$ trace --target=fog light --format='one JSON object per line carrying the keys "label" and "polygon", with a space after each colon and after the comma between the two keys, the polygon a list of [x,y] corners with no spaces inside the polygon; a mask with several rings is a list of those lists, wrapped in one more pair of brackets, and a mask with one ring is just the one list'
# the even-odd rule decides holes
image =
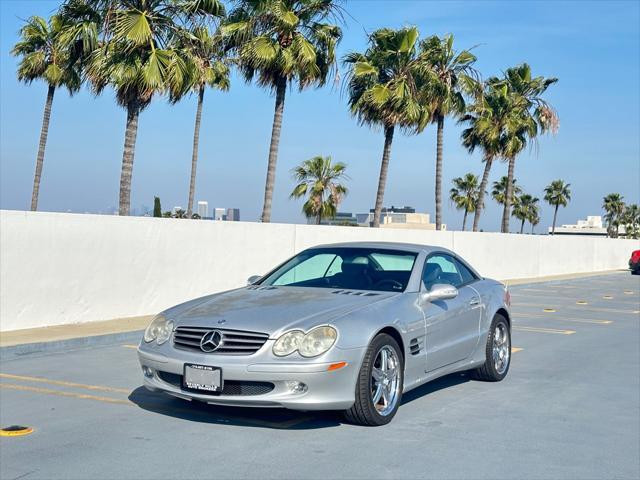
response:
{"label": "fog light", "polygon": [[301,394],[307,391],[307,385],[301,382],[295,381],[287,381],[286,384],[287,387],[292,393],[297,394]]}
{"label": "fog light", "polygon": [[144,366],[142,368],[144,376],[148,378],[149,378],[153,377],[154,371],[150,367]]}

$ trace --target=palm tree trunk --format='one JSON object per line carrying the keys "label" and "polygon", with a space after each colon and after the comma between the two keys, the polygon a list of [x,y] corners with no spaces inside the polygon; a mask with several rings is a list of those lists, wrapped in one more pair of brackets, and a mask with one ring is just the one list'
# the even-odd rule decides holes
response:
{"label": "palm tree trunk", "polygon": [[513,183],[515,162],[515,158],[510,158],[508,166],[508,179],[507,186],[505,194],[505,200],[503,213],[502,220],[502,227],[501,229],[502,233],[509,233],[509,221],[511,210],[512,197],[513,189]]}
{"label": "palm tree trunk", "polygon": [[466,227],[466,223],[467,219],[468,211],[469,210],[465,209],[464,214],[462,227],[462,231],[465,231]]}
{"label": "palm tree trunk", "polygon": [[271,215],[273,191],[275,182],[276,167],[284,107],[287,83],[286,78],[282,77],[278,80],[276,88],[276,99],[269,154],[267,175],[266,180],[263,209],[261,217],[261,221],[265,223],[270,222]]}
{"label": "palm tree trunk", "polygon": [[39,143],[39,147],[36,162],[36,166],[32,193],[31,206],[31,211],[36,211],[38,202],[40,184],[46,145],[50,120],[52,104],[55,91],[55,87],[49,84],[47,97],[45,105]]}
{"label": "palm tree trunk", "polygon": [[522,219],[521,223],[520,234],[523,234],[524,225],[525,223],[525,219]]}
{"label": "palm tree trunk", "polygon": [[191,218],[193,211],[193,207],[195,191],[196,174],[198,157],[200,128],[201,124],[201,118],[205,86],[201,84],[198,94],[198,101],[195,121],[192,156],[191,169],[188,204],[187,209],[187,218]]}
{"label": "palm tree trunk", "polygon": [[137,102],[133,101],[127,105],[127,117],[121,174],[119,200],[119,215],[124,216],[129,216],[130,204],[131,184],[136,140],[137,136],[138,120],[140,110]]}
{"label": "palm tree trunk", "polygon": [[436,216],[436,230],[441,230],[442,222],[442,170],[443,138],[444,118],[441,114],[437,120],[437,141],[436,164],[436,177],[435,194]]}
{"label": "palm tree trunk", "polygon": [[531,227],[531,233],[533,236],[534,232],[534,225],[532,222]]}
{"label": "palm tree trunk", "polygon": [[319,212],[318,215],[316,217],[316,225],[321,225],[321,215]]}
{"label": "palm tree trunk", "polygon": [[483,208],[485,192],[487,187],[488,181],[493,159],[492,157],[487,157],[485,160],[485,166],[483,176],[481,181],[477,204],[474,216],[473,227],[473,231],[476,232],[478,231],[479,223],[481,212]]}
{"label": "palm tree trunk", "polygon": [[558,209],[558,205],[555,206],[553,221],[552,228],[552,235],[554,235],[555,234],[556,220]]}
{"label": "palm tree trunk", "polygon": [[380,171],[379,180],[374,211],[374,218],[371,226],[375,228],[380,227],[381,212],[382,208],[387,177],[388,168],[394,132],[394,126],[385,126],[384,132],[385,136],[385,140],[383,153]]}

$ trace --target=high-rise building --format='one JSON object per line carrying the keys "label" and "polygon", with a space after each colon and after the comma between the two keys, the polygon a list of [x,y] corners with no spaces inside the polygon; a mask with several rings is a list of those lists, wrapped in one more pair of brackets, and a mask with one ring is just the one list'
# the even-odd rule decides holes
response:
{"label": "high-rise building", "polygon": [[240,209],[236,208],[228,208],[227,211],[226,216],[226,220],[231,221],[240,221]]}
{"label": "high-rise building", "polygon": [[208,218],[209,214],[208,207],[208,202],[206,201],[198,201],[197,204],[197,212],[199,216],[203,219]]}
{"label": "high-rise building", "polygon": [[214,220],[225,220],[226,218],[226,209],[224,208],[215,208],[214,211],[214,217],[213,215]]}

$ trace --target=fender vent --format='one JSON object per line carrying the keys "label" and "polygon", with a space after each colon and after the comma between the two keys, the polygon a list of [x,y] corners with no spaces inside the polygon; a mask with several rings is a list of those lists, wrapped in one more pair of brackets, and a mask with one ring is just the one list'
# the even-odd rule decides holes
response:
{"label": "fender vent", "polygon": [[409,346],[411,355],[415,355],[419,354],[422,349],[422,342],[417,338],[415,338],[410,341],[410,345]]}

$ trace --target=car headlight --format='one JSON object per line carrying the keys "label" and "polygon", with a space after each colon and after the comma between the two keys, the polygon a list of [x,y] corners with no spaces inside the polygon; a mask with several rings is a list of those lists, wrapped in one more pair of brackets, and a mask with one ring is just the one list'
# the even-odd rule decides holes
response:
{"label": "car headlight", "polygon": [[303,331],[295,330],[286,333],[278,338],[273,347],[273,353],[277,356],[286,356],[291,354],[295,352],[298,348],[301,342],[305,335]]}
{"label": "car headlight", "polygon": [[277,356],[286,356],[292,354],[297,350],[302,357],[314,357],[323,354],[331,348],[337,339],[337,332],[333,327],[327,326],[321,326],[313,329],[306,334],[298,330],[294,330],[286,333],[279,337],[273,347],[273,353]]}
{"label": "car headlight", "polygon": [[159,346],[160,345],[166,342],[170,337],[174,327],[173,321],[168,320],[162,315],[157,315],[146,329],[143,337],[145,342],[149,343],[155,340]]}

